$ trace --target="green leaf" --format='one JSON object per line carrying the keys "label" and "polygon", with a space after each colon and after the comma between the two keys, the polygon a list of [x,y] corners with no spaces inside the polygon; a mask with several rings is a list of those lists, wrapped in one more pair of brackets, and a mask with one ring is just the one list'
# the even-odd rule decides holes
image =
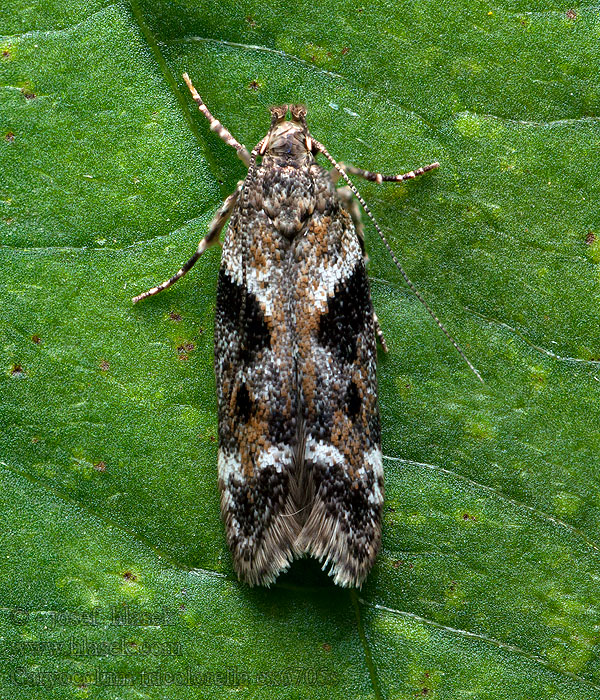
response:
{"label": "green leaf", "polygon": [[[508,700],[600,698],[599,607],[600,479],[599,219],[600,65],[597,9],[542,3],[419,2],[336,3],[155,1],[35,3],[11,0],[0,7],[1,442],[0,674],[3,690],[13,698],[416,698]],[[379,375],[386,481],[383,548],[363,591],[339,590],[312,561],[300,561],[270,589],[249,589],[235,580],[220,521],[216,480],[216,408],[211,342],[219,251],[211,250],[185,279],[163,294],[133,308],[130,298],[172,274],[194,249],[219,205],[245,172],[235,153],[211,133],[181,82],[186,70],[214,114],[250,148],[267,132],[269,104],[304,101],[312,132],[337,159],[373,170],[400,173],[439,159],[440,171],[404,185],[357,183],[409,273],[486,381],[482,386],[409,291],[369,224],[366,231],[374,300],[391,352],[380,356]]]}

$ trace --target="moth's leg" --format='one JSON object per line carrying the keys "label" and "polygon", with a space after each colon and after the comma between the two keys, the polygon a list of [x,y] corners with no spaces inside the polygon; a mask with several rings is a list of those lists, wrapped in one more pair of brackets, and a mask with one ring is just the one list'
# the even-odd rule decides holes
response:
{"label": "moth's leg", "polygon": [[[364,250],[364,226],[362,221],[360,204],[353,194],[352,190],[348,186],[337,188],[336,192],[344,207],[351,216],[353,221],[356,232],[358,235]],[[339,175],[334,169],[335,172]]]}
{"label": "moth's leg", "polygon": [[[439,167],[439,163],[435,162],[410,172],[402,174],[387,175],[369,171],[342,163],[337,164],[347,173],[353,175],[357,175],[367,180],[379,183],[386,182],[401,182],[406,180],[413,179],[423,174]],[[340,175],[334,168],[330,173],[335,182],[339,179]]]}
{"label": "moth's leg", "polygon": [[215,132],[226,144],[235,148],[238,156],[244,163],[248,167],[250,163],[250,154],[244,145],[239,143],[221,122],[212,115],[193,85],[187,73],[183,73],[183,78],[200,110],[204,116],[208,119],[211,131]]}
{"label": "moth's leg", "polygon": [[220,233],[232,210],[242,189],[243,181],[240,181],[235,191],[230,195],[226,199],[215,215],[209,227],[207,235],[201,240],[195,253],[180,269],[177,273],[168,280],[133,298],[132,301],[134,304],[150,296],[157,294],[169,287],[186,274],[193,266],[205,250],[219,242]]}
{"label": "moth's leg", "polygon": [[[342,163],[341,161],[338,165],[345,173],[357,175],[367,180],[379,183],[386,182],[401,182],[409,179],[413,179],[423,174],[439,167],[439,163],[435,162],[404,174],[386,175],[369,171]],[[338,189],[337,192],[345,207],[351,215],[357,232],[361,240],[364,240],[364,229],[361,218],[360,206],[354,198],[350,187],[345,186]],[[330,170],[330,176],[334,183],[337,183],[341,176],[340,172],[335,167]]]}
{"label": "moth's leg", "polygon": [[378,339],[384,352],[388,354],[388,346],[385,339],[377,314],[373,310],[373,316],[375,331]]}

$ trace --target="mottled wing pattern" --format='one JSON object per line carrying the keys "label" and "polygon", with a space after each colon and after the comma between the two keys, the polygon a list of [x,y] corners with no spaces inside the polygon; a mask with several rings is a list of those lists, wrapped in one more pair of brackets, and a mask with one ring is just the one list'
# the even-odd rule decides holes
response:
{"label": "mottled wing pattern", "polygon": [[339,585],[360,585],[371,567],[379,545],[383,491],[377,398],[373,312],[362,249],[350,215],[340,203],[329,173],[311,159],[305,165],[273,168],[263,161],[247,181],[226,233],[218,285],[215,339],[215,358],[219,411],[219,475],[222,513],[236,570],[250,584],[269,584],[298,555],[311,554],[322,560]]}
{"label": "mottled wing pattern", "polygon": [[309,553],[320,559],[339,585],[360,585],[370,570],[379,548],[383,499],[383,480],[376,378],[376,346],[372,304],[362,248],[350,216],[340,204],[328,172],[313,163],[312,169],[316,207],[308,222],[306,236],[297,244],[294,286],[295,334],[298,362],[298,384],[303,427],[303,472],[305,511],[301,521],[302,529],[296,543],[296,553]]}

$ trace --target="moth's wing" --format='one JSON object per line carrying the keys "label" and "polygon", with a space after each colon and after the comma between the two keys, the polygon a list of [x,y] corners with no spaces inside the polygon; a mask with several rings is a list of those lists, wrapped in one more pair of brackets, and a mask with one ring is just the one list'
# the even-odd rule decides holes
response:
{"label": "moth's wing", "polygon": [[294,555],[293,545],[299,530],[290,488],[295,466],[297,435],[297,401],[289,324],[287,320],[286,289],[290,281],[284,270],[281,236],[274,235],[272,224],[259,205],[241,213],[239,204],[232,216],[225,238],[217,290],[215,329],[215,367],[219,414],[219,453],[218,462],[222,517],[225,523],[227,539],[238,576],[250,584],[271,584],[280,572],[286,569]]}
{"label": "moth's wing", "polygon": [[[305,509],[303,526],[296,543],[296,553],[308,553],[323,561],[336,583],[343,586],[360,586],[371,568],[380,545],[383,496],[383,477],[376,381],[376,346],[372,304],[362,248],[350,216],[337,202],[322,211],[316,209],[308,224],[308,232],[297,260],[297,294],[295,300],[299,384],[304,438],[302,479],[305,485]],[[321,187],[326,188],[333,186],[323,180]]]}

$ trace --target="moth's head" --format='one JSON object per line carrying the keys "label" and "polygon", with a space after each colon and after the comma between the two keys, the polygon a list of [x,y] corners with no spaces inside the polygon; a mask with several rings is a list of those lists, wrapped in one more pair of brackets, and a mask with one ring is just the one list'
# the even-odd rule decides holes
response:
{"label": "moth's head", "polygon": [[[262,155],[266,154],[283,157],[296,157],[306,155],[312,151],[312,142],[305,119],[307,111],[304,105],[282,105],[270,108],[271,116],[271,127],[261,151]],[[289,113],[291,119],[286,119]]]}

